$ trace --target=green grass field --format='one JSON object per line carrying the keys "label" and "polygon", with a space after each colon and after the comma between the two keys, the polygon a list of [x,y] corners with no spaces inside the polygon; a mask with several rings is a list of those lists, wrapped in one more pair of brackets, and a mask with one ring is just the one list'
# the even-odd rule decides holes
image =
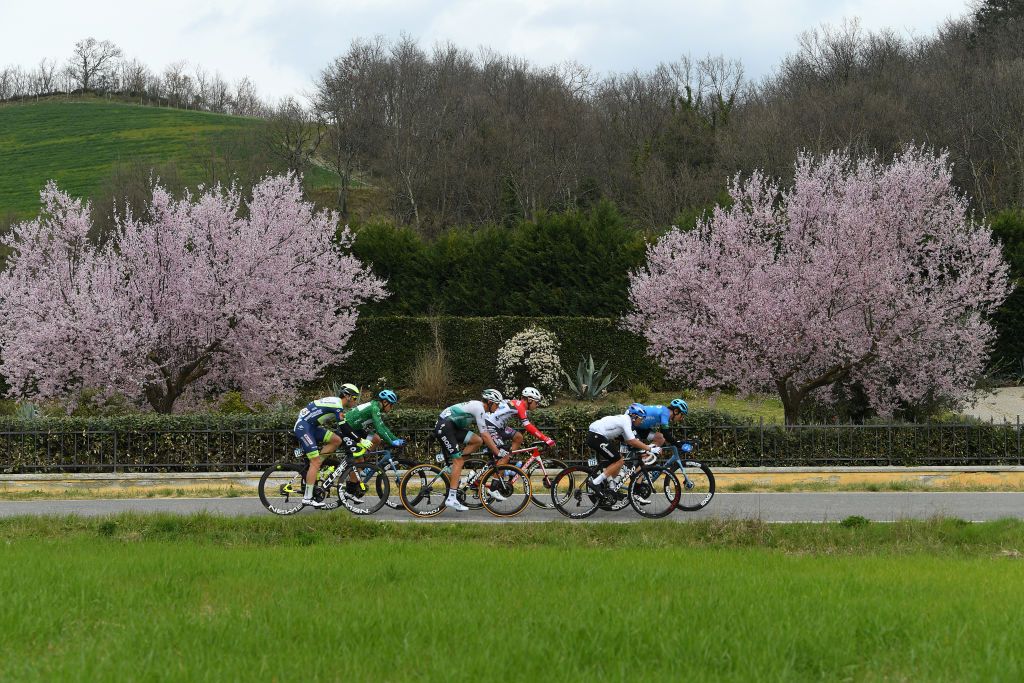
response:
{"label": "green grass field", "polygon": [[[253,155],[253,133],[261,125],[259,120],[210,113],[139,105],[93,98],[66,101],[62,99],[0,106],[0,213],[12,212],[22,218],[34,216],[39,206],[39,192],[50,179],[56,179],[61,188],[75,196],[90,197],[99,189],[116,164],[142,160],[159,165],[173,162],[183,181],[191,185],[208,181],[210,160],[236,156],[241,158]],[[332,185],[336,177],[320,169],[313,169],[307,176],[307,187]]]}
{"label": "green grass field", "polygon": [[[1024,524],[1010,521],[975,525],[950,520],[899,524],[766,525],[761,523],[468,525],[382,524],[350,519],[226,519],[212,517],[126,516],[91,520],[72,518],[0,520],[0,590],[6,605],[0,616],[0,670],[5,680],[283,680],[431,681],[508,680],[1021,680],[1024,598],[1019,548],[1024,547]],[[302,596],[316,594],[322,607],[307,615]]]}

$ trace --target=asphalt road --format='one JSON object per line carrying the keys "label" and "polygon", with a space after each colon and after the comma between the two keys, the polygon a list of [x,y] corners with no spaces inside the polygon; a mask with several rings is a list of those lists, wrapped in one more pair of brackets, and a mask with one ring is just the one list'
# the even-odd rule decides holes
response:
{"label": "asphalt road", "polygon": [[[708,507],[697,513],[675,512],[663,521],[682,521],[701,518],[736,519],[757,519],[770,522],[816,522],[837,521],[854,514],[876,521],[953,517],[971,521],[983,521],[1009,517],[1024,518],[1024,493],[1012,492],[939,493],[921,492],[845,492],[837,493],[718,493]],[[0,517],[23,515],[68,515],[99,516],[129,511],[142,513],[161,512],[188,514],[202,511],[230,516],[269,515],[256,498],[177,498],[147,499],[0,501]],[[405,512],[385,507],[368,519],[410,522],[452,522],[465,521],[503,523],[566,520],[558,512],[541,510],[532,506],[512,520],[495,518],[482,510],[460,513],[446,511],[429,520],[417,520]],[[628,508],[616,513],[599,511],[586,521],[630,522],[641,519]],[[351,514],[342,508],[334,511],[303,510],[300,515]]]}

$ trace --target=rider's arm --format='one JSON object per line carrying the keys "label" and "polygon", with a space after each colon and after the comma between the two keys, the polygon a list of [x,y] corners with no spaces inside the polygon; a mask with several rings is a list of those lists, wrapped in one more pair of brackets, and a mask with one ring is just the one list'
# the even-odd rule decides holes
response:
{"label": "rider's arm", "polygon": [[481,436],[485,444],[492,453],[497,457],[499,456],[499,450],[491,434],[486,421],[485,412],[481,405],[480,411],[476,412],[471,411],[475,419],[477,431]]}
{"label": "rider's arm", "polygon": [[651,446],[638,439],[633,431],[631,422],[629,422],[629,418],[627,417],[627,422],[624,427],[623,440],[625,443],[635,449],[647,451],[651,450]]}
{"label": "rider's arm", "polygon": [[524,401],[519,402],[517,409],[517,414],[525,430],[534,437],[547,443],[554,441],[548,437],[529,421],[524,399]]}
{"label": "rider's arm", "polygon": [[372,413],[373,421],[376,432],[386,444],[390,444],[396,440],[395,436],[383,422],[379,405],[375,403]]}

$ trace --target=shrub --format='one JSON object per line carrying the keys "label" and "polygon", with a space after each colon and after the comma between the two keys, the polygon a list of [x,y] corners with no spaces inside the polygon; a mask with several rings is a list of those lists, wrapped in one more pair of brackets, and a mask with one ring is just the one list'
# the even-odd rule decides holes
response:
{"label": "shrub", "polygon": [[638,382],[633,382],[629,387],[627,391],[629,394],[632,401],[646,404],[649,401],[652,391],[649,385],[644,382],[640,381]]}
{"label": "shrub", "polygon": [[544,405],[548,405],[559,388],[561,367],[559,356],[560,345],[556,336],[550,331],[538,326],[531,326],[509,339],[500,349],[497,356],[497,371],[500,384],[507,395],[516,395],[524,386],[534,386],[542,392],[544,399]]}
{"label": "shrub", "polygon": [[436,319],[431,321],[431,330],[434,343],[432,348],[422,354],[419,360],[412,370],[411,379],[411,388],[414,398],[429,405],[439,405],[445,402],[449,394],[451,383],[451,369],[448,363],[445,350],[440,338],[440,323]]}

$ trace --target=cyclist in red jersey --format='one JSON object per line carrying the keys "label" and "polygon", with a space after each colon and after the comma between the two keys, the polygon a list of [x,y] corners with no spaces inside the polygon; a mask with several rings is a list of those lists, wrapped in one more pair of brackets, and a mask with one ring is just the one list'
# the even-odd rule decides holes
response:
{"label": "cyclist in red jersey", "polygon": [[543,395],[535,388],[526,386],[521,393],[522,400],[510,399],[500,402],[494,412],[485,414],[485,421],[489,433],[504,454],[499,460],[498,464],[506,464],[509,460],[508,451],[520,449],[524,438],[523,433],[505,425],[510,418],[516,417],[520,420],[524,429],[534,437],[542,441],[550,448],[555,447],[555,441],[547,436],[531,423],[528,417],[528,411],[539,407]]}

